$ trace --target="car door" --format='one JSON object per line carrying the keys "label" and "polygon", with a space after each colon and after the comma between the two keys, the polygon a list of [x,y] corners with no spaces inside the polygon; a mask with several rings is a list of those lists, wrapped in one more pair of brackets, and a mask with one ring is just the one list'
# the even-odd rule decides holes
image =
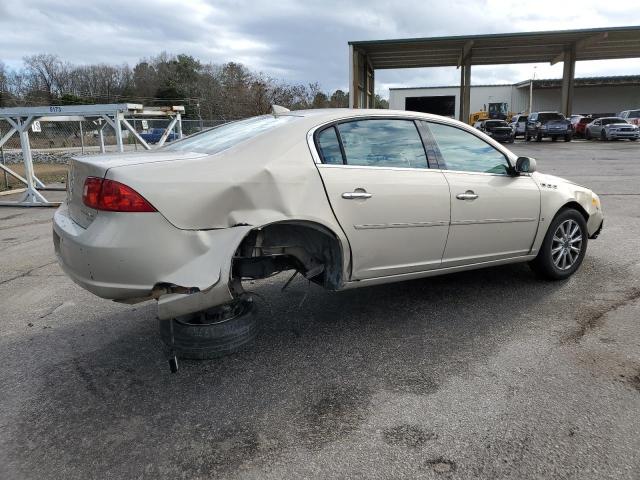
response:
{"label": "car door", "polygon": [[534,113],[529,116],[525,126],[525,134],[531,135],[531,136],[535,135],[536,125],[535,127],[537,120],[537,115],[538,114]]}
{"label": "car door", "polygon": [[459,127],[443,123],[427,122],[430,134],[426,137],[432,143],[437,159],[449,184],[451,193],[451,224],[442,263],[443,267],[477,263],[525,255],[530,251],[538,228],[541,197],[539,187],[529,175],[512,176],[509,161],[502,152],[475,134]]}
{"label": "car door", "polygon": [[589,129],[589,133],[594,137],[598,137],[601,135],[602,127],[602,121],[600,120],[595,120],[595,121],[591,123]]}
{"label": "car door", "polygon": [[322,162],[317,165],[333,210],[350,243],[352,259],[352,279],[366,279],[429,270],[440,266],[449,227],[450,207],[450,196],[448,184],[442,172],[429,167],[424,146],[416,123],[412,119],[389,118],[372,118],[344,121],[315,132],[315,143]]}

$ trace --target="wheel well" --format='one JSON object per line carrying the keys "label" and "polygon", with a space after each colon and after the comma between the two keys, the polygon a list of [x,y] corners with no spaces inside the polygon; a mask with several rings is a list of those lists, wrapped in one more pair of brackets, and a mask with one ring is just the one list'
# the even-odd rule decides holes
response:
{"label": "wheel well", "polygon": [[581,213],[587,223],[588,219],[589,219],[589,215],[585,209],[579,203],[575,201],[571,201],[564,205],[563,206],[558,212],[569,209],[574,209]]}
{"label": "wheel well", "polygon": [[338,289],[343,280],[343,255],[340,241],[330,229],[312,222],[279,222],[251,230],[241,243],[234,256],[232,264],[233,277],[237,279],[255,279],[264,278],[285,270],[297,270],[307,278],[329,289]]}

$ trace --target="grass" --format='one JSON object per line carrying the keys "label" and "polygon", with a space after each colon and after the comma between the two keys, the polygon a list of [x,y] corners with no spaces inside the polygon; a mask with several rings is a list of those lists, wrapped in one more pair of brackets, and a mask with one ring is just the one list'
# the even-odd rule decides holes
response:
{"label": "grass", "polygon": [[[66,183],[68,167],[66,164],[34,164],[34,172],[37,177],[46,184],[53,183]],[[5,178],[4,171],[0,170],[0,191],[22,188],[25,186],[22,182],[8,174],[6,176],[9,184],[5,183]],[[24,177],[24,165],[22,164],[6,165],[20,175]]]}

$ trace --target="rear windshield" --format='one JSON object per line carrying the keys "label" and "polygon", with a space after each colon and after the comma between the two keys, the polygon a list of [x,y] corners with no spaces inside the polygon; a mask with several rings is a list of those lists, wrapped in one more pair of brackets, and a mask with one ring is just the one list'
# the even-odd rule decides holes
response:
{"label": "rear windshield", "polygon": [[163,148],[166,150],[195,152],[213,154],[223,151],[267,131],[291,121],[298,117],[292,116],[282,116],[276,117],[272,115],[264,115],[230,123],[199,133],[182,140],[174,142]]}
{"label": "rear windshield", "polygon": [[546,121],[559,120],[563,120],[566,118],[561,114],[551,112],[553,113],[542,113],[538,114],[538,121]]}

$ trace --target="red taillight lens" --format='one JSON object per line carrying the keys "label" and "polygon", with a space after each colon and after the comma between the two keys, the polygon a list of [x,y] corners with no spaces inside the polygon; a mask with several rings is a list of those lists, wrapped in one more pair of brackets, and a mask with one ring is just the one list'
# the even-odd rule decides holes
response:
{"label": "red taillight lens", "polygon": [[85,181],[83,192],[83,203],[89,207],[100,210],[123,212],[154,212],[158,211],[138,193],[130,187],[119,182],[107,179],[103,179],[94,177],[88,177]]}

